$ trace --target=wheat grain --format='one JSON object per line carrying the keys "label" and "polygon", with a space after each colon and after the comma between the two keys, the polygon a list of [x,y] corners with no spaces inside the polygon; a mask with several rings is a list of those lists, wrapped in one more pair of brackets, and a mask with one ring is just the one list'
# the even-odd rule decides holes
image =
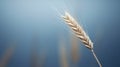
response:
{"label": "wheat grain", "polygon": [[84,43],[85,46],[92,51],[93,55],[100,67],[102,67],[102,66],[95,54],[93,50],[93,43],[83,29],[73,17],[67,12],[65,12],[65,16],[62,16],[63,18],[73,31],[76,35],[81,41],[83,43]]}

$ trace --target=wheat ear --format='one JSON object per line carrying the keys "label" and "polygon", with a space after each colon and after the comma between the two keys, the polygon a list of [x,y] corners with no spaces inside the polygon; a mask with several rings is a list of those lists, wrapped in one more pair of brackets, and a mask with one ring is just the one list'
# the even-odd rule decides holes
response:
{"label": "wheat ear", "polygon": [[84,43],[85,46],[92,51],[93,55],[100,67],[102,67],[101,63],[100,62],[96,56],[96,54],[94,52],[93,47],[93,43],[83,29],[71,15],[67,12],[65,12],[65,16],[62,16],[63,18],[66,22],[66,25],[67,23],[76,35],[81,41],[83,43]]}

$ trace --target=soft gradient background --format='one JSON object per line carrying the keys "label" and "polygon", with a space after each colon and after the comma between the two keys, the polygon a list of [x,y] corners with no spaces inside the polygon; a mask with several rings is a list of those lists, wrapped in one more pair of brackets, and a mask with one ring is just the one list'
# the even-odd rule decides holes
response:
{"label": "soft gradient background", "polygon": [[[120,67],[120,0],[50,0],[0,0],[0,55],[1,61],[4,55],[4,54],[9,47],[15,45],[15,48],[11,57],[7,65],[9,67],[30,67],[31,65],[31,55],[33,55],[31,49],[36,50],[35,52],[37,52],[39,56],[44,55],[46,59],[44,66],[45,67],[60,67],[59,56],[59,44],[60,40],[64,37],[64,41],[66,42],[68,50],[69,48],[69,33],[72,33],[68,26],[67,26],[59,15],[64,14],[64,11],[68,11],[71,15],[75,17],[78,22],[79,20],[79,24],[81,24],[90,37],[91,39],[94,43],[94,49],[103,66],[104,67]],[[79,67],[98,67],[98,66],[91,52],[80,43],[80,60],[77,65]],[[73,67],[72,64],[71,67]]]}

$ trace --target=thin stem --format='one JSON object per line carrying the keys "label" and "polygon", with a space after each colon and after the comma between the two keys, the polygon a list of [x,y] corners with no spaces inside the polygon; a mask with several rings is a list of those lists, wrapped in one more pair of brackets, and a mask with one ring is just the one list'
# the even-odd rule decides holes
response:
{"label": "thin stem", "polygon": [[91,50],[93,54],[93,55],[97,62],[99,66],[99,67],[103,67],[102,66],[95,53],[93,49]]}

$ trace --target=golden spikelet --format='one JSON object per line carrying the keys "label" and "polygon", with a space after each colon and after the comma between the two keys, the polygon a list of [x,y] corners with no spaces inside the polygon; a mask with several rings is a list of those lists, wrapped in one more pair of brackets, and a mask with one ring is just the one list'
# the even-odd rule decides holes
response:
{"label": "golden spikelet", "polygon": [[93,43],[83,29],[73,17],[67,12],[65,12],[65,16],[62,16],[63,18],[66,22],[66,25],[67,23],[76,35],[87,48],[91,50],[94,56],[94,57],[99,65],[101,67],[102,67],[101,63],[100,63],[95,54],[93,50]]}
{"label": "golden spikelet", "polygon": [[63,15],[63,18],[66,22],[71,28],[75,33],[78,38],[80,38],[81,42],[83,42],[86,47],[90,49],[93,49],[93,44],[89,37],[88,36],[82,28],[77,22],[70,14],[66,12],[65,15],[64,17]]}

